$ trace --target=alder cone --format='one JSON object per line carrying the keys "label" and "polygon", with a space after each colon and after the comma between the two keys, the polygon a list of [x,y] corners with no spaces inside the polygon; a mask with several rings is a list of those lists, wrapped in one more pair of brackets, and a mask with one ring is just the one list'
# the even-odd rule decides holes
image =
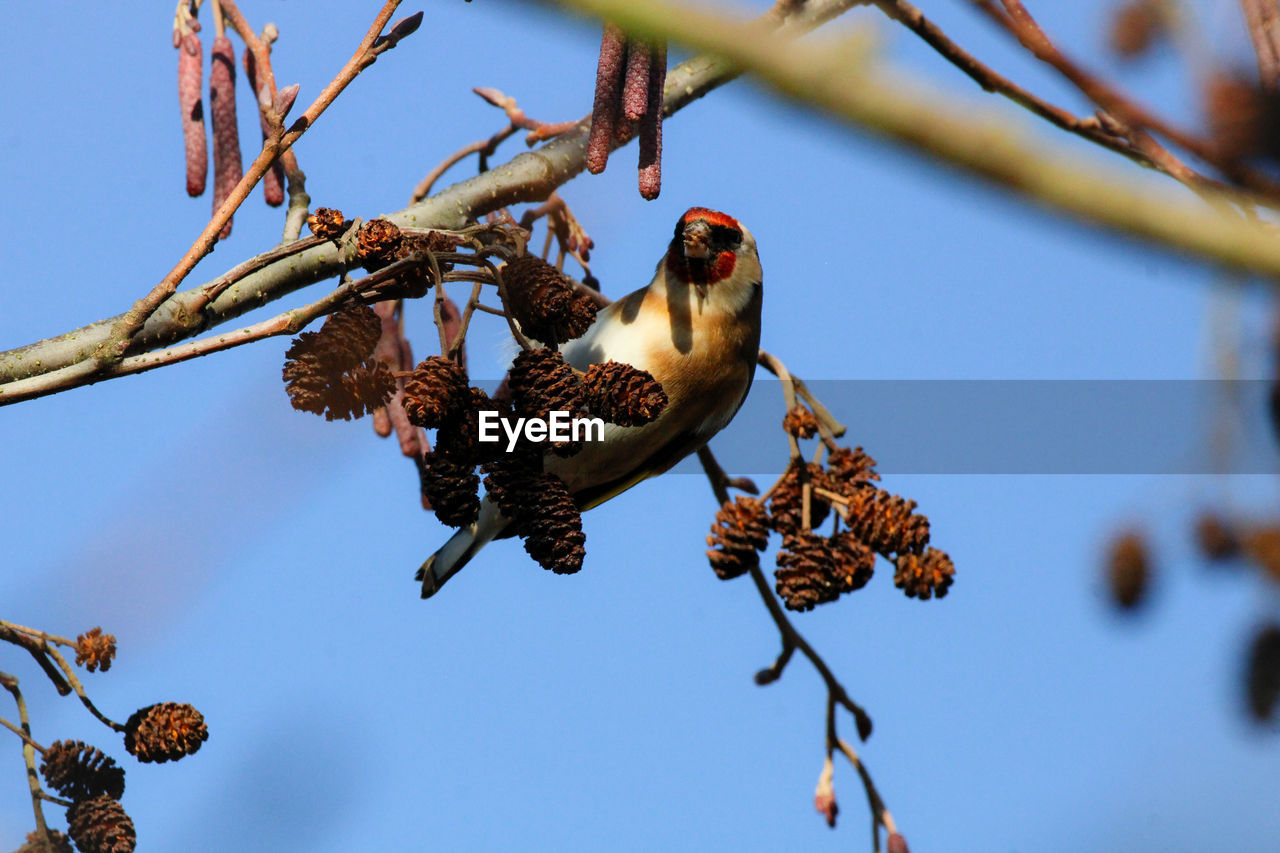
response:
{"label": "alder cone", "polygon": [[67,810],[68,833],[81,853],[132,853],[136,845],[136,834],[133,823],[118,801],[107,796],[101,795],[88,799],[75,801]]}
{"label": "alder cone", "polygon": [[923,554],[907,552],[895,558],[895,586],[904,590],[906,596],[926,600],[934,596],[940,599],[945,597],[954,580],[955,568],[951,558],[945,552],[929,547]]}
{"label": "alder cone", "polygon": [[336,209],[321,207],[315,209],[313,213],[308,216],[307,221],[308,226],[314,235],[323,239],[336,239],[341,236],[344,231],[345,219],[341,211]]}
{"label": "alder cone", "polygon": [[540,487],[534,494],[534,502],[519,525],[517,532],[524,540],[525,551],[544,568],[559,574],[573,574],[581,569],[585,555],[585,535],[582,529],[581,516],[572,496],[559,478],[551,474],[543,474]]}
{"label": "alder cone", "polygon": [[848,495],[853,494],[852,490],[863,483],[881,480],[880,476],[875,470],[876,460],[871,457],[860,446],[852,449],[843,447],[833,451],[828,459],[826,471],[828,477],[841,493]]}
{"label": "alder cone", "polygon": [[621,426],[639,426],[655,420],[667,406],[668,398],[661,386],[650,373],[627,364],[611,361],[590,366],[583,381],[585,405],[589,413]]}
{"label": "alder cone", "polygon": [[427,428],[439,428],[469,398],[469,389],[466,374],[456,362],[444,356],[431,356],[419,363],[404,385],[403,406],[409,421],[415,425]]}
{"label": "alder cone", "polygon": [[729,580],[742,575],[759,565],[759,553],[768,547],[769,531],[763,505],[759,500],[739,495],[733,502],[725,502],[717,512],[706,543],[714,549],[706,552],[709,561],[717,576],[722,580]]}
{"label": "alder cone", "polygon": [[78,635],[76,643],[76,664],[84,667],[90,672],[96,671],[100,668],[104,673],[109,670],[116,651],[116,640],[115,635],[104,633],[101,627],[94,627],[84,634]]}
{"label": "alder cone", "polygon": [[[802,463],[797,459],[791,465],[783,480],[778,485],[769,502],[770,523],[774,530],[784,534],[801,531],[803,516],[803,484],[801,476],[802,467],[807,473],[811,487],[825,488],[834,491],[822,468],[814,463]],[[810,500],[810,529],[819,526],[828,516],[831,504],[811,489]]]}
{"label": "alder cone", "polygon": [[369,221],[362,226],[357,236],[357,258],[367,266],[389,260],[401,246],[402,234],[398,226],[386,219],[375,219]]}
{"label": "alder cone", "polygon": [[535,256],[525,255],[506,264],[501,271],[507,302],[505,306],[526,336],[547,344],[558,344],[580,337],[594,322],[599,308],[590,298],[578,295],[571,281],[552,265]]}
{"label": "alder cone", "polygon": [[428,454],[419,467],[421,491],[430,503],[438,519],[447,526],[461,527],[476,522],[480,509],[480,501],[478,496],[479,478],[471,465],[454,463],[437,452]]}
{"label": "alder cone", "polygon": [[800,439],[809,439],[818,433],[818,422],[814,413],[802,405],[798,404],[788,411],[784,417],[782,424],[784,431]]}
{"label": "alder cone", "polygon": [[788,609],[799,611],[807,611],[819,604],[837,600],[842,590],[835,580],[835,557],[826,539],[809,531],[798,531],[784,537],[783,549],[778,552],[776,561],[779,568],[775,571],[776,591]]}
{"label": "alder cone", "polygon": [[853,532],[846,530],[830,538],[829,543],[833,558],[832,569],[834,581],[842,593],[855,591],[865,586],[873,576],[875,564],[875,552]]}
{"label": "alder cone", "polygon": [[878,552],[888,557],[901,553],[922,551],[930,539],[929,521],[926,516],[914,512],[916,503],[875,487],[863,487],[854,496],[854,500],[849,506],[848,526],[864,542]]}
{"label": "alder cone", "polygon": [[75,800],[80,800],[103,795],[118,799],[123,795],[125,784],[125,772],[115,761],[96,748],[79,741],[69,741],[59,740],[47,747],[42,760],[40,770],[47,783],[64,797]]}
{"label": "alder cone", "polygon": [[192,706],[184,703],[162,702],[139,709],[126,721],[124,747],[140,761],[146,763],[161,763],[182,758],[198,751],[209,734],[202,714]]}

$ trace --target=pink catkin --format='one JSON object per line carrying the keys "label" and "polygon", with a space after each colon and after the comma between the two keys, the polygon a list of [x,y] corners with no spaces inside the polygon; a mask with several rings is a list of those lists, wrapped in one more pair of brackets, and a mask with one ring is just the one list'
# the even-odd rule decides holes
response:
{"label": "pink catkin", "polygon": [[648,200],[657,199],[661,188],[661,166],[664,90],[666,71],[666,43],[659,43],[653,46],[648,79],[648,94],[646,110],[639,130],[639,167],[638,186],[641,196]]}
{"label": "pink catkin", "polygon": [[[282,164],[277,159],[271,165],[263,178],[262,183],[264,198],[267,204],[274,207],[282,204],[284,200],[284,170]],[[243,62],[247,80],[252,91],[256,94],[260,92],[260,85],[256,72],[256,63],[252,51],[246,50],[243,55]],[[269,128],[266,118],[259,107],[259,115],[262,137],[264,141],[268,138]]]}
{"label": "pink catkin", "polygon": [[613,141],[614,132],[620,105],[621,86],[626,54],[626,34],[616,25],[605,23],[599,57],[593,108],[586,155],[587,170],[596,175],[604,171]]}
{"label": "pink catkin", "polygon": [[186,184],[188,194],[193,197],[201,195],[206,187],[208,164],[208,152],[202,98],[202,47],[199,37],[192,31],[181,37],[179,46],[178,85],[185,152]]}
{"label": "pink catkin", "polygon": [[645,43],[633,40],[629,45],[622,98],[623,114],[627,120],[638,121],[645,114],[648,100],[648,86],[652,56]]}
{"label": "pink catkin", "polygon": [[[214,41],[211,57],[210,96],[210,108],[213,139],[214,183],[213,209],[215,213],[227,199],[243,176],[243,172],[235,107],[235,65],[234,52],[230,39],[225,36],[217,36]],[[232,223],[229,218],[218,239],[225,239],[231,232]]]}

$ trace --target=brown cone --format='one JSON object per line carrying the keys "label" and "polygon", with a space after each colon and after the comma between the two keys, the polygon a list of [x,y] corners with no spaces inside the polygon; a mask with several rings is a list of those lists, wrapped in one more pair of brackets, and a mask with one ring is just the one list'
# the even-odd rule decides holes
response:
{"label": "brown cone", "polygon": [[123,795],[125,772],[113,760],[98,749],[79,741],[67,741],[59,740],[50,745],[45,751],[40,769],[45,781],[64,797],[78,801],[103,794],[117,800]]}
{"label": "brown cone", "polygon": [[921,554],[910,552],[901,554],[894,559],[895,567],[894,583],[898,588],[903,589],[907,596],[927,600],[932,596],[939,598],[945,597],[954,579],[955,568],[953,562],[945,552],[929,547]]}
{"label": "brown cone", "polygon": [[659,416],[667,404],[668,399],[660,384],[647,372],[619,362],[611,361],[590,366],[583,381],[587,411],[619,426],[637,426],[651,422]]}
{"label": "brown cone", "polygon": [[479,478],[470,464],[459,464],[451,461],[438,452],[429,453],[419,466],[421,489],[441,523],[454,527],[461,527],[472,523],[477,520],[480,508],[480,501],[478,496]]}
{"label": "brown cone", "polygon": [[775,571],[776,590],[788,609],[800,611],[810,610],[818,604],[834,601],[842,592],[835,580],[836,560],[827,540],[823,537],[808,531],[803,531],[784,536],[783,549],[778,552],[776,561],[779,568]]}
{"label": "brown cone", "polygon": [[767,548],[769,537],[766,514],[762,503],[754,498],[740,496],[733,502],[725,502],[716,514],[707,543],[713,549],[706,552],[712,568],[721,580],[728,580],[740,576],[759,564],[759,552]]}
{"label": "brown cone", "polygon": [[454,361],[443,356],[432,356],[420,362],[404,385],[403,408],[411,424],[427,428],[438,428],[469,400],[469,391],[466,374]]}
{"label": "brown cone", "polygon": [[906,552],[921,552],[929,541],[929,522],[926,516],[914,512],[917,503],[872,486],[863,486],[854,493],[848,508],[848,527],[868,546],[887,557]]}
{"label": "brown cone", "polygon": [[875,561],[875,552],[854,533],[846,530],[830,538],[828,543],[833,555],[833,579],[841,592],[852,592],[866,585],[874,573]]}
{"label": "brown cone", "polygon": [[342,212],[336,209],[322,207],[316,209],[307,219],[307,224],[314,235],[323,239],[335,239],[341,236],[344,231],[345,220]]}
{"label": "brown cone", "polygon": [[[568,365],[558,351],[546,347],[523,351],[517,355],[509,372],[508,383],[514,407],[518,415],[546,420],[552,411],[566,411],[573,417],[581,416],[585,409],[582,384],[572,367]],[[577,442],[551,442],[550,446],[559,455],[568,456],[581,450],[581,440]]]}
{"label": "brown cone", "polygon": [[517,532],[524,540],[525,550],[544,568],[559,574],[571,574],[580,570],[585,556],[585,535],[582,529],[580,512],[564,484],[559,478],[551,474],[543,474],[540,488],[533,495],[534,500]]}
{"label": "brown cone", "polygon": [[[784,534],[801,531],[803,515],[803,482],[801,476],[802,466],[808,473],[810,485],[831,490],[832,483],[828,479],[820,466],[813,463],[803,464],[797,460],[792,462],[787,474],[775,489],[769,503],[770,523],[774,530]],[[817,527],[826,519],[830,509],[830,503],[811,491],[810,500],[810,529]]]}
{"label": "brown cone", "polygon": [[864,452],[861,447],[850,448],[840,448],[830,454],[827,464],[827,473],[829,478],[837,487],[841,493],[848,495],[861,483],[881,480],[879,475],[874,469],[877,462]]}
{"label": "brown cone", "polygon": [[101,627],[94,627],[89,631],[77,637],[75,661],[77,665],[85,667],[88,671],[93,672],[99,669],[104,672],[109,670],[116,651],[116,637],[111,634],[104,634]]}
{"label": "brown cone", "polygon": [[588,297],[578,296],[570,280],[552,265],[534,256],[525,255],[510,262],[501,269],[508,302],[506,307],[525,335],[549,345],[562,343],[581,336],[594,321],[598,306]]}
{"label": "brown cone", "polygon": [[357,257],[365,266],[379,265],[392,259],[401,244],[402,234],[400,230],[394,223],[384,219],[376,219],[366,222],[357,234]]}
{"label": "brown cone", "polygon": [[295,339],[287,352],[282,377],[294,408],[316,414],[322,414],[329,420],[359,417],[384,404],[394,391],[394,380],[384,365],[371,358],[381,332],[381,322],[369,306],[355,305],[331,314],[318,332],[305,332]]}
{"label": "brown cone", "polygon": [[798,404],[788,411],[783,420],[782,424],[784,431],[800,439],[809,439],[818,433],[818,423],[815,415],[803,405]]}
{"label": "brown cone", "polygon": [[140,761],[160,763],[179,759],[187,755],[194,754],[208,738],[207,726],[201,713],[190,705],[183,703],[163,702],[142,708],[135,712],[125,724],[125,748]]}
{"label": "brown cone", "polygon": [[68,833],[81,853],[132,853],[136,845],[136,834],[131,820],[117,801],[104,795],[74,802],[67,810]]}

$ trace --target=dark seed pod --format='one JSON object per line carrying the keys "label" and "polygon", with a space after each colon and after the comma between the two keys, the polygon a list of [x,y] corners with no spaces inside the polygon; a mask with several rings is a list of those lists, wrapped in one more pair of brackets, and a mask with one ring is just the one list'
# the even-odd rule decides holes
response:
{"label": "dark seed pod", "polygon": [[208,738],[207,726],[201,713],[190,705],[183,703],[164,702],[141,708],[132,715],[125,724],[125,748],[140,761],[160,763],[178,759],[196,753]]}
{"label": "dark seed pod", "polygon": [[836,600],[842,591],[835,580],[835,558],[825,538],[808,531],[801,531],[784,536],[783,549],[778,552],[776,559],[778,568],[775,572],[775,589],[788,609],[800,611],[810,610],[816,605]]}
{"label": "dark seed pod", "polygon": [[453,527],[460,527],[473,523],[479,517],[480,501],[478,496],[479,478],[471,465],[452,462],[437,452],[427,454],[419,468],[421,489],[441,523]]}
{"label": "dark seed pod", "polygon": [[394,223],[384,219],[374,219],[364,224],[358,233],[357,254],[359,260],[367,266],[373,263],[389,260],[400,246],[403,234]]}
{"label": "dark seed pod", "polygon": [[769,502],[770,523],[774,530],[784,534],[800,531],[803,521],[803,478],[801,474],[802,466],[807,475],[811,487],[810,500],[810,529],[817,527],[826,519],[830,510],[830,502],[811,491],[814,486],[830,490],[831,485],[821,467],[813,463],[804,464],[793,462],[784,478],[776,488]]}
{"label": "dark seed pod", "polygon": [[583,380],[586,407],[590,413],[621,426],[639,426],[655,420],[666,407],[668,399],[660,384],[647,372],[619,362],[611,361],[591,366]]}
{"label": "dark seed pod", "polygon": [[550,345],[563,343],[581,336],[594,322],[598,307],[589,297],[577,295],[572,282],[552,265],[534,256],[526,255],[512,261],[501,269],[507,302],[505,306],[526,336]]}
{"label": "dark seed pod", "polygon": [[465,372],[452,360],[443,356],[432,356],[419,363],[405,384],[403,400],[404,409],[411,423],[427,428],[439,428],[469,399],[469,389]]}
{"label": "dark seed pod", "polygon": [[803,405],[798,404],[788,411],[783,420],[782,424],[784,431],[800,439],[809,439],[818,433],[818,422],[815,415]]}
{"label": "dark seed pod", "polygon": [[50,745],[44,753],[40,770],[47,783],[64,797],[75,800],[80,800],[103,795],[117,800],[123,795],[125,784],[125,772],[115,761],[96,748],[79,741],[67,741],[59,740]]}
{"label": "dark seed pod", "polygon": [[111,634],[104,634],[101,627],[95,627],[89,631],[77,637],[75,661],[77,665],[85,667],[88,671],[93,672],[99,669],[105,672],[109,670],[116,651],[116,637]]}
{"label": "dark seed pod", "polygon": [[308,226],[314,235],[323,239],[336,239],[341,236],[344,231],[345,218],[340,210],[322,207],[316,209],[307,219]]}
{"label": "dark seed pod", "polygon": [[713,549],[706,552],[712,568],[721,580],[728,580],[742,575],[759,564],[759,553],[768,547],[769,531],[763,504],[756,499],[740,496],[733,502],[725,502],[717,512],[706,544]]}
{"label": "dark seed pod", "polygon": [[68,833],[81,853],[132,853],[136,845],[136,833],[131,820],[118,801],[107,796],[101,795],[88,799],[75,801],[67,810]]}
{"label": "dark seed pod", "polygon": [[932,596],[944,598],[954,580],[955,566],[946,553],[930,547],[921,554],[910,552],[901,554],[894,559],[895,567],[894,584],[910,597],[927,600]]}
{"label": "dark seed pod", "polygon": [[911,552],[921,553],[929,541],[930,535],[928,517],[915,512],[916,503],[872,486],[864,486],[855,492],[848,507],[848,526],[867,545],[887,557],[900,553]]}

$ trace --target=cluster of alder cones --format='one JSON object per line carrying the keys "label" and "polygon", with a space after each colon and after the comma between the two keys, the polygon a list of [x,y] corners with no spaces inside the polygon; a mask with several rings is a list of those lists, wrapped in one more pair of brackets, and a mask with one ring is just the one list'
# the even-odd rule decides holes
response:
{"label": "cluster of alder cones", "polygon": [[[80,741],[58,740],[44,749],[40,771],[47,785],[71,803],[66,812],[69,838],[82,853],[130,853],[135,849],[136,835],[133,823],[119,802],[124,792],[124,769],[99,749]],[[175,761],[197,752],[208,737],[207,726],[200,712],[188,704],[164,702],[138,709],[123,725],[125,749],[143,763]],[[115,653],[115,637],[96,628],[76,638],[76,662],[90,671],[108,670]],[[71,850],[66,836],[50,831],[55,850]],[[46,850],[47,846],[33,833],[22,850]]]}
{"label": "cluster of alder cones", "polygon": [[[761,498],[741,496],[721,506],[707,540],[707,556],[718,577],[727,581],[759,567],[759,554],[767,549],[772,532],[782,536],[782,547],[776,555],[775,588],[787,608],[802,611],[836,600],[841,594],[863,588],[873,575],[877,553],[895,565],[894,583],[909,596],[923,600],[945,597],[954,579],[955,567],[948,554],[929,546],[929,520],[915,511],[916,503],[877,487],[876,462],[863,451],[862,447],[833,449],[825,466],[795,458],[782,478]],[[819,430],[815,415],[799,404],[784,417],[783,428],[798,439],[813,438]],[[834,510],[837,520],[829,536],[814,532]]]}
{"label": "cluster of alder cones", "polygon": [[[580,570],[586,549],[579,508],[559,477],[542,469],[545,450],[567,457],[582,450],[581,441],[539,443],[522,436],[510,453],[506,441],[480,442],[481,412],[492,412],[502,419],[527,418],[546,420],[551,412],[567,412],[570,418],[595,417],[612,424],[637,427],[658,417],[668,401],[659,384],[646,372],[614,361],[595,365],[584,373],[568,365],[555,347],[584,334],[594,321],[599,306],[551,264],[530,255],[508,261],[501,271],[505,309],[526,336],[546,345],[522,350],[513,363],[504,389],[493,396],[471,385],[463,365],[444,355],[428,357],[403,378],[403,409],[411,425],[437,431],[434,446],[418,461],[423,499],[443,524],[461,528],[479,517],[481,473],[489,497],[513,523],[512,532],[523,539],[526,550],[543,567],[562,574]],[[318,332],[301,334],[289,349],[283,375],[293,407],[333,419],[358,417],[387,403],[398,377],[372,356],[380,334],[380,321],[370,308],[358,304],[332,314]],[[378,245],[365,264],[404,251],[374,219],[359,232],[359,246]],[[341,215],[321,208],[310,221],[317,236],[336,237],[342,232]]]}

